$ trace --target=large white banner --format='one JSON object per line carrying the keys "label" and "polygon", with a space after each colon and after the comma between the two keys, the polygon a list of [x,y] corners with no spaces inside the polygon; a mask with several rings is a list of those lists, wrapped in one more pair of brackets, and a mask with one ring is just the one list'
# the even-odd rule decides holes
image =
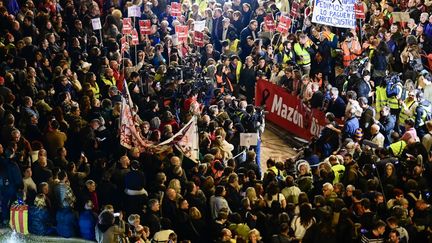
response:
{"label": "large white banner", "polygon": [[354,5],[357,0],[315,0],[314,3],[312,22],[325,25],[334,26],[336,27],[353,29],[356,25],[356,21],[354,9]]}

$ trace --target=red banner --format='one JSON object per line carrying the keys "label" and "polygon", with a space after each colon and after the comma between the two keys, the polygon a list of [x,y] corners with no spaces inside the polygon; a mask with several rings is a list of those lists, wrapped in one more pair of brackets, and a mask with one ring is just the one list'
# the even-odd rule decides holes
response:
{"label": "red banner", "polygon": [[356,19],[360,19],[365,20],[365,18],[364,5],[361,3],[357,3],[355,4],[354,5],[354,10]]}
{"label": "red banner", "polygon": [[274,31],[276,28],[275,22],[272,14],[267,14],[264,19],[266,27],[271,31]]}
{"label": "red banner", "polygon": [[325,115],[322,111],[315,109],[311,109],[304,104],[301,100],[287,92],[286,89],[266,81],[258,81],[256,86],[255,105],[260,106],[265,104],[265,109],[268,113],[265,118],[278,125],[298,137],[310,141],[313,136],[318,136],[325,125]]}
{"label": "red banner", "polygon": [[204,47],[204,36],[203,32],[195,31],[194,34],[194,45],[200,47]]}
{"label": "red banner", "polygon": [[140,33],[143,35],[147,35],[151,34],[151,21],[149,20],[139,20]]}
{"label": "red banner", "polygon": [[188,34],[188,26],[182,25],[176,25],[175,27],[175,31],[178,37],[178,41],[181,42],[187,42]]}
{"label": "red banner", "polygon": [[123,18],[122,23],[123,21],[123,26],[122,33],[125,34],[131,34],[132,30],[132,22],[131,18]]}
{"label": "red banner", "polygon": [[178,17],[182,16],[181,15],[181,4],[176,2],[172,2],[171,5],[171,16]]}
{"label": "red banner", "polygon": [[290,15],[293,18],[297,18],[299,14],[299,9],[300,7],[298,2],[297,1],[293,1],[291,8]]}
{"label": "red banner", "polygon": [[283,16],[280,16],[279,23],[276,30],[282,33],[287,33],[291,25],[291,19],[289,17],[285,16],[281,15]]}

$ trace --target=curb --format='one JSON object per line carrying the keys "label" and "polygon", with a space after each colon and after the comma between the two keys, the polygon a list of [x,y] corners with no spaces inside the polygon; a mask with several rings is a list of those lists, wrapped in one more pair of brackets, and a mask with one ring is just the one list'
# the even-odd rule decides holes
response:
{"label": "curb", "polygon": [[294,134],[290,133],[280,126],[267,120],[266,121],[266,129],[270,129],[269,130],[277,135],[291,146],[296,149],[299,149],[303,147],[309,143],[309,142],[305,140],[295,136]]}

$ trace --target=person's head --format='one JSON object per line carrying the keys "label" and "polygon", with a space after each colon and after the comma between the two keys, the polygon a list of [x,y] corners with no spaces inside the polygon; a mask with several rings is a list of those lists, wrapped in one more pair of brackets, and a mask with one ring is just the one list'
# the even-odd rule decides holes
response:
{"label": "person's head", "polygon": [[377,236],[380,236],[384,234],[386,227],[386,223],[384,221],[380,220],[378,220],[374,225],[373,229],[373,233]]}
{"label": "person's head", "polygon": [[380,132],[380,128],[378,124],[373,124],[371,127],[371,134],[374,135],[378,134]]}
{"label": "person's head", "polygon": [[160,205],[159,200],[152,198],[154,199],[150,199],[148,203],[149,209],[154,212],[158,212],[160,209]]}
{"label": "person's head", "polygon": [[332,195],[330,194],[332,194],[334,189],[332,184],[327,182],[328,183],[324,183],[323,186],[323,190],[322,188],[323,195],[324,197],[328,197]]}
{"label": "person's head", "polygon": [[399,243],[400,241],[400,234],[398,230],[394,229],[392,229],[389,234],[389,242],[392,243]]}
{"label": "person's head", "polygon": [[261,240],[260,232],[256,229],[253,229],[249,231],[248,236],[248,240],[251,242],[256,242]]}
{"label": "person's head", "polygon": [[339,95],[339,91],[338,88],[333,87],[332,89],[331,87],[330,94],[332,99],[335,100],[337,99]]}
{"label": "person's head", "polygon": [[405,120],[404,125],[406,131],[414,127],[415,123],[414,119],[410,118],[409,118]]}
{"label": "person's head", "polygon": [[30,178],[32,175],[32,170],[30,166],[26,166],[25,168],[24,166],[23,173],[23,177],[26,178]]}
{"label": "person's head", "polygon": [[92,180],[87,180],[85,183],[86,187],[89,192],[95,192],[96,190],[96,183]]}
{"label": "person's head", "polygon": [[249,28],[253,31],[255,31],[258,27],[258,22],[255,20],[251,20],[249,24]]}
{"label": "person's head", "polygon": [[390,108],[387,106],[383,106],[381,112],[380,111],[381,115],[381,116],[388,117],[386,116],[390,115]]}

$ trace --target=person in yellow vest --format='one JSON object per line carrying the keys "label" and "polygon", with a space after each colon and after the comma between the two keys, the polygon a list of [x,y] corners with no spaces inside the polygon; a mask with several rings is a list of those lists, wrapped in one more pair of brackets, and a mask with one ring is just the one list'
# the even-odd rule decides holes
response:
{"label": "person in yellow vest", "polygon": [[101,76],[101,81],[103,85],[102,91],[102,95],[106,96],[108,93],[108,91],[109,87],[114,86],[116,86],[116,81],[113,75],[114,73],[112,69],[110,68],[108,68],[104,71],[106,72],[102,75]]}
{"label": "person in yellow vest", "polygon": [[381,85],[378,85],[375,92],[375,104],[376,112],[379,113],[382,109],[382,107],[387,106],[387,97],[385,81],[382,81]]}
{"label": "person in yellow vest", "polygon": [[395,132],[392,134],[392,138],[394,142],[389,145],[388,149],[391,154],[396,157],[398,157],[400,158],[404,151],[407,145],[407,143],[403,140],[399,139],[399,134]]}
{"label": "person in yellow vest", "polygon": [[355,39],[353,34],[350,32],[348,32],[345,40],[342,44],[341,46],[342,52],[342,58],[344,67],[348,67],[352,61],[360,55],[361,55],[362,51],[361,46],[358,40]]}
{"label": "person in yellow vest", "polygon": [[96,81],[96,75],[92,72],[88,72],[87,75],[87,81],[90,85],[90,90],[92,91],[93,95],[94,98],[99,99],[101,95],[100,92],[99,86]]}
{"label": "person in yellow vest", "polygon": [[306,34],[302,33],[299,37],[299,42],[294,44],[294,51],[296,55],[297,59],[297,64],[301,67],[303,74],[309,75],[310,74],[311,66],[311,57],[309,52],[308,51],[309,46],[308,45],[308,38]]}
{"label": "person in yellow vest", "polygon": [[334,174],[333,184],[335,184],[341,182],[343,176],[345,171],[345,166],[339,163],[339,161],[336,155],[332,155],[329,157],[329,161],[332,167],[331,167]]}
{"label": "person in yellow vest", "polygon": [[415,90],[411,90],[409,93],[407,98],[402,102],[401,103],[401,110],[399,116],[399,124],[402,130],[403,125],[408,118],[414,118],[415,116],[415,112],[418,105],[418,103],[416,99],[416,92]]}
{"label": "person in yellow vest", "polygon": [[405,95],[404,92],[405,91],[401,80],[398,78],[391,78],[391,79],[387,81],[387,85],[386,89],[388,105],[390,109],[392,115],[396,116],[396,120],[395,131],[400,132],[399,125],[399,116],[401,109],[402,98],[403,100]]}

